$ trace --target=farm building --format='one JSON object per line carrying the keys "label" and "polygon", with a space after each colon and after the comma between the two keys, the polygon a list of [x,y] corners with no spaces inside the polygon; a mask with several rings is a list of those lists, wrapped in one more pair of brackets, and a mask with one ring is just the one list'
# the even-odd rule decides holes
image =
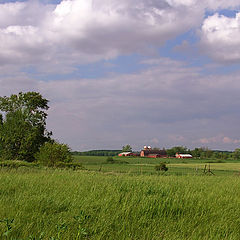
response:
{"label": "farm building", "polygon": [[176,158],[192,158],[192,155],[190,154],[182,154],[176,153],[175,157],[176,155]]}
{"label": "farm building", "polygon": [[118,156],[132,156],[134,154],[131,152],[121,152],[123,153],[119,153]]}
{"label": "farm building", "polygon": [[167,157],[167,153],[166,150],[162,149],[164,150],[156,150],[152,149],[149,145],[148,147],[144,146],[144,149],[141,151],[140,156],[142,157],[157,158],[165,158]]}

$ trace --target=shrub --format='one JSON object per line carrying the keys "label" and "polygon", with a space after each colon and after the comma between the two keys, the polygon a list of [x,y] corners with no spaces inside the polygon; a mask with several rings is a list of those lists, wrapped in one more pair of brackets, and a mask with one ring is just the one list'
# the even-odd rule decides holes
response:
{"label": "shrub", "polygon": [[112,158],[114,157],[109,157],[107,158],[105,163],[110,164],[129,164],[129,162],[122,160],[116,160]]}
{"label": "shrub", "polygon": [[115,162],[112,156],[111,158],[110,155],[106,160],[107,163],[114,163]]}
{"label": "shrub", "polygon": [[23,161],[11,160],[7,160],[9,161],[0,161],[0,168],[16,169],[18,169],[20,167],[37,167],[39,166],[35,163],[31,163]]}
{"label": "shrub", "polygon": [[159,163],[161,164],[155,166],[155,170],[158,171],[166,171],[164,172],[168,171],[168,169],[165,163],[161,162],[163,163]]}
{"label": "shrub", "polygon": [[60,163],[58,162],[65,163],[71,163],[73,159],[70,149],[67,144],[62,144],[55,142],[46,142],[40,149],[38,153],[35,156],[36,160],[42,164],[49,167],[53,167]]}

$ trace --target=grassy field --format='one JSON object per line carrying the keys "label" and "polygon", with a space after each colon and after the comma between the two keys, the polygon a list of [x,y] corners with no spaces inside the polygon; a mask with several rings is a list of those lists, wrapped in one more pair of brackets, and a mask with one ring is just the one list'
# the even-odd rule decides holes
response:
{"label": "grassy field", "polygon": [[236,240],[240,239],[240,188],[239,163],[210,163],[215,175],[210,176],[203,174],[202,169],[196,172],[196,165],[200,169],[207,161],[198,161],[186,163],[178,162],[174,159],[167,160],[169,169],[168,173],[159,174],[153,169],[156,164],[156,159],[146,159],[124,158],[125,164],[121,158],[114,158],[119,162],[115,164],[105,164],[106,157],[82,157],[76,157],[75,161],[82,162],[85,169],[80,171],[64,170],[20,168],[16,170],[0,169],[0,239],[36,239],[70,239],[157,239],[172,240],[217,239]]}
{"label": "grassy field", "polygon": [[206,164],[208,169],[210,164],[210,170],[216,175],[227,175],[231,176],[240,174],[240,161],[228,161],[216,160],[184,159],[169,158],[165,159],[157,158],[158,159],[150,158],[124,157],[114,157],[117,163],[111,164],[107,164],[106,161],[107,157],[83,156],[75,156],[75,161],[82,163],[84,167],[88,170],[93,171],[97,171],[119,173],[123,173],[136,175],[137,174],[154,175],[158,174],[155,170],[155,166],[161,162],[166,162],[169,170],[164,175],[202,175]]}

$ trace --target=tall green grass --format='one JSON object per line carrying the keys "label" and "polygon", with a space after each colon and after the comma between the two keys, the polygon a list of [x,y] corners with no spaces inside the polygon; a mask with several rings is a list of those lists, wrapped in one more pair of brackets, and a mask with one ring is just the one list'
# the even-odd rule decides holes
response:
{"label": "tall green grass", "polygon": [[[124,174],[81,171],[55,170],[28,170],[24,169],[14,170],[2,170],[0,172],[0,220],[4,220],[0,224],[0,239],[40,239],[40,235],[44,239],[164,239],[168,240],[181,239],[187,240],[204,239],[233,239],[240,240],[240,177],[236,176],[229,177],[207,176],[154,176],[139,175],[131,176]],[[7,232],[6,219],[13,220],[8,236],[2,236]]]}

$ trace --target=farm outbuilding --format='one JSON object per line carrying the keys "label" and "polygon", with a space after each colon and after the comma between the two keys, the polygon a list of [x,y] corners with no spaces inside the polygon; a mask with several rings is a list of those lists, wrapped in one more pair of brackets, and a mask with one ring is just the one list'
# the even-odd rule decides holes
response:
{"label": "farm outbuilding", "polygon": [[121,152],[123,153],[119,153],[118,156],[132,156],[134,154],[131,152]]}
{"label": "farm outbuilding", "polygon": [[164,150],[156,150],[151,148],[150,146],[148,147],[145,146],[143,150],[141,151],[140,156],[142,157],[157,158],[165,158],[167,157],[167,153],[166,150],[162,149]]}
{"label": "farm outbuilding", "polygon": [[190,154],[182,154],[176,153],[175,157],[176,155],[176,158],[192,158],[192,155]]}

